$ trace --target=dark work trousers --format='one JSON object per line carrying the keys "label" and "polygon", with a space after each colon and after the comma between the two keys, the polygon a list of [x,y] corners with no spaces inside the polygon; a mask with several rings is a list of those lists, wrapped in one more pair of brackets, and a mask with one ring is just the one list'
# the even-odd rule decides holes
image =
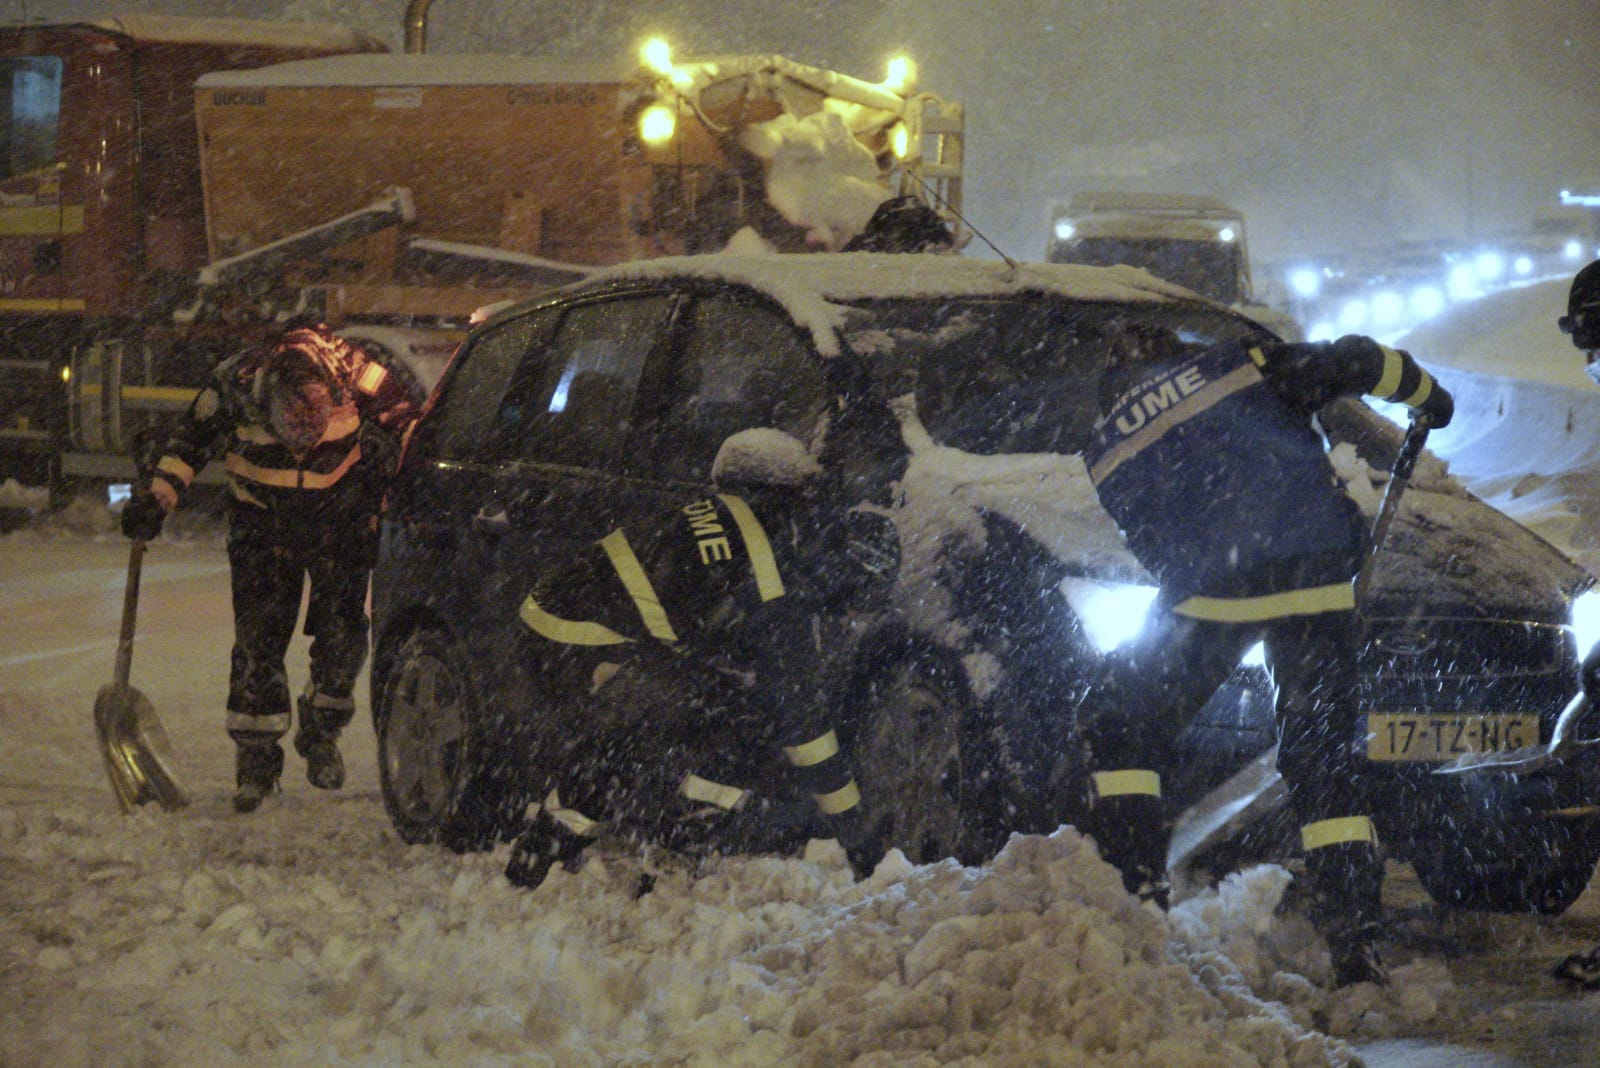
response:
{"label": "dark work trousers", "polygon": [[308,578],[310,589],[304,631],[310,638],[310,682],[317,692],[333,698],[349,698],[367,654],[368,625],[366,595],[377,539],[369,517],[348,512],[305,510],[292,516],[239,503],[230,508],[228,544],[236,638],[232,651],[227,727],[234,740],[241,745],[280,739],[291,727],[290,694],[284,661]]}
{"label": "dark work trousers", "polygon": [[1136,644],[1112,653],[1104,682],[1090,698],[1083,727],[1093,766],[1100,770],[1139,768],[1162,772],[1178,736],[1258,640],[1264,642],[1268,669],[1276,688],[1276,720],[1280,746],[1278,763],[1301,825],[1357,814],[1360,801],[1357,782],[1362,765],[1357,748],[1354,658],[1359,634],[1357,613],[1349,610],[1290,616],[1259,623],[1224,623],[1193,619],[1164,610],[1153,618]]}

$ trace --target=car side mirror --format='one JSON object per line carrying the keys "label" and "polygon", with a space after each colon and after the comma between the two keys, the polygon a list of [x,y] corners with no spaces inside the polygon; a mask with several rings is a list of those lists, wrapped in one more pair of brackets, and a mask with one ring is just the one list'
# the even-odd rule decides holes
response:
{"label": "car side mirror", "polygon": [[786,432],[770,426],[739,431],[726,439],[719,448],[712,466],[712,479],[720,486],[732,489],[740,486],[798,488],[821,476],[824,470],[802,441]]}

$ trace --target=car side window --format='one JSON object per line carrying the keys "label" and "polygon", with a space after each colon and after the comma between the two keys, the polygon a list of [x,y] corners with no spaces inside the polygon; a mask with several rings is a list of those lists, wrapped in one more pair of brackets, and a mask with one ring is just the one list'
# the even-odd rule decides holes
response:
{"label": "car side window", "polygon": [[554,317],[547,313],[535,313],[514,319],[480,333],[459,356],[446,389],[439,400],[432,430],[435,451],[442,457],[458,459],[473,458],[478,454],[488,423],[485,416],[500,405],[514,371],[537,340],[548,335]]}
{"label": "car side window", "polygon": [[789,319],[775,308],[724,294],[699,297],[689,311],[678,354],[648,446],[659,476],[696,481],[707,481],[719,446],[732,433],[756,427],[776,427],[812,446],[830,397],[826,379],[811,349]]}
{"label": "car side window", "polygon": [[673,302],[667,295],[600,300],[568,307],[550,344],[527,361],[495,417],[495,433],[502,459],[614,468],[621,464],[644,360],[662,337]]}

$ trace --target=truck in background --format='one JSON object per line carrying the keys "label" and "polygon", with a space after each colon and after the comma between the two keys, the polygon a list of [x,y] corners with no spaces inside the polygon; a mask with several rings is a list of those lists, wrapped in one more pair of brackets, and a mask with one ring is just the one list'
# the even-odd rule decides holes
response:
{"label": "truck in background", "polygon": [[192,388],[219,355],[239,342],[227,324],[178,326],[172,315],[193,293],[195,272],[208,261],[193,116],[193,81],[205,71],[383,48],[378,41],[342,27],[131,15],[74,22],[16,24],[0,27],[0,464],[0,476],[36,486],[60,481],[67,454],[125,454],[134,436],[152,421],[187,405]]}
{"label": "truck in background", "polygon": [[1299,340],[1304,332],[1290,315],[1259,300],[1253,286],[1243,213],[1216,197],[1188,194],[1162,194],[1109,191],[1078,192],[1052,210],[1045,254],[1047,262],[1100,266],[1129,265],[1142,268],[1156,276],[1243,311],[1288,339]]}
{"label": "truck in background", "polygon": [[130,479],[136,438],[184,409],[216,361],[293,314],[316,314],[428,388],[477,308],[580,278],[592,268],[669,252],[719,251],[727,246],[825,250],[840,248],[889,195],[916,194],[954,223],[961,202],[963,109],[917,88],[907,68],[875,83],[768,55],[679,62],[657,41],[634,62],[577,65],[527,57],[386,53],[379,42],[347,30],[237,20],[132,17],[0,26],[0,134],[0,476],[62,492],[76,483]]}

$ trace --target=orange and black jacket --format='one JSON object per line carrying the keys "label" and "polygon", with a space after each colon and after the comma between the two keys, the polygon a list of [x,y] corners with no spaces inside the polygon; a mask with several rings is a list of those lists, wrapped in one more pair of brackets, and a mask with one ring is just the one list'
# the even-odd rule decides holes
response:
{"label": "orange and black jacket", "polygon": [[[335,409],[324,436],[303,456],[298,457],[272,433],[263,386],[263,364],[273,346],[251,349],[217,365],[209,385],[200,391],[167,443],[152,475],[177,491],[180,504],[197,474],[221,449],[234,501],[263,508],[302,507],[341,485],[373,450],[374,440],[362,427],[379,427],[395,443],[418,417],[418,406],[402,382],[368,354],[321,327],[292,330],[276,345],[301,354],[329,387]],[[367,469],[378,458],[369,455]]]}

